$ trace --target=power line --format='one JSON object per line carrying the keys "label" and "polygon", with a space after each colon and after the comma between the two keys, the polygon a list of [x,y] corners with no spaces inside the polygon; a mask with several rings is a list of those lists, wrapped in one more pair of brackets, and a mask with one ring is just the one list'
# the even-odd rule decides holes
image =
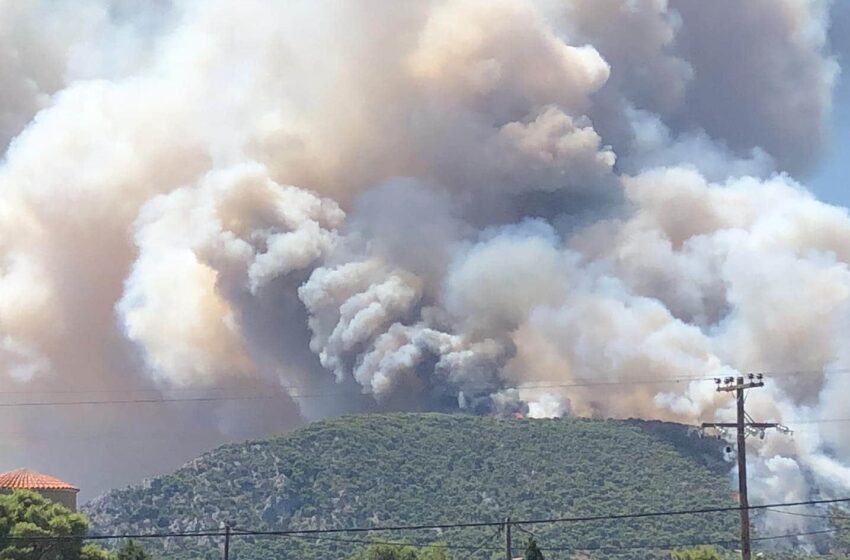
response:
{"label": "power line", "polygon": [[[129,388],[64,389],[44,389],[10,390],[0,391],[0,395],[21,395],[44,394],[99,394],[122,393],[167,393],[198,392],[207,391],[214,392],[230,390],[238,387],[230,386],[209,386],[202,387],[146,388],[139,387]],[[280,385],[273,385],[273,387],[288,388],[303,388],[301,387],[292,387]]]}
{"label": "power line", "polygon": [[52,541],[101,541],[119,539],[132,539],[136,540],[149,539],[182,538],[215,537],[220,537],[225,535],[225,531],[215,530],[207,530],[209,531],[185,532],[141,533],[129,533],[110,535],[85,535],[81,536],[77,535],[29,536],[4,536],[0,537],[0,542],[29,542]]}
{"label": "power line", "polygon": [[[701,539],[682,542],[623,545],[574,546],[564,545],[556,545],[541,547],[542,551],[589,551],[648,550],[672,549],[704,545],[712,546],[737,545],[738,541],[734,539],[718,540]],[[501,547],[485,547],[486,542],[496,537],[498,533],[484,540],[481,546],[451,544],[445,543],[414,543],[357,539],[330,537],[314,537],[303,535],[260,535],[264,536],[305,539],[356,544],[395,546],[412,546],[422,548],[438,548],[480,551],[485,550],[500,551]],[[753,537],[751,541],[770,541],[826,534],[845,531],[842,529],[833,528],[827,529],[785,534]],[[243,531],[236,533],[241,536],[257,536],[255,532]]]}
{"label": "power line", "polygon": [[[515,520],[511,520],[511,525],[532,525],[554,523],[568,523],[602,521],[701,514],[732,512],[736,512],[743,508],[736,506],[720,506],[685,510],[678,510],[585,516]],[[379,527],[370,527],[292,530],[284,531],[266,531],[261,534],[308,534],[387,531],[443,529],[482,527],[497,527],[503,525],[504,521],[488,521],[486,522],[471,522]],[[813,500],[778,504],[750,505],[747,510],[758,510],[779,507],[792,507],[850,502],[850,498],[840,498],[827,500]]]}
{"label": "power line", "polygon": [[799,512],[790,512],[772,508],[765,510],[770,512],[777,513],[792,516],[808,518],[812,518],[834,520],[850,520],[850,516],[835,515],[825,514],[819,514]]}
{"label": "power line", "polygon": [[816,368],[811,369],[789,370],[776,371],[758,370],[751,372],[755,374],[761,373],[765,376],[776,377],[781,377],[807,375],[828,375],[837,374],[839,375],[850,374],[850,368],[836,368],[832,369]]}
{"label": "power line", "polygon": [[[486,548],[486,543],[499,535],[498,531],[483,540],[480,546],[445,543],[425,543],[386,541],[322,536],[312,536],[301,534],[285,534],[243,530],[231,530],[231,537],[275,537],[305,539],[355,544],[398,546],[412,546],[422,548],[440,548],[478,551],[485,550],[500,551],[500,547]],[[12,542],[98,540],[156,538],[181,538],[224,537],[227,531],[215,530],[198,532],[180,532],[149,534],[132,534],[89,536],[18,536],[0,537],[0,542],[8,541]],[[579,551],[653,550],[670,549],[705,545],[712,546],[737,545],[738,541],[734,539],[715,540],[705,539],[663,543],[647,543],[624,545],[574,546],[566,545],[553,545],[540,548],[544,551]],[[770,541],[834,533],[847,532],[843,529],[832,528],[826,529],[784,534],[752,537],[751,541]],[[495,524],[501,526],[505,522],[499,522]]]}
{"label": "power line", "polygon": [[[589,378],[577,378],[569,382],[560,382],[548,380],[531,380],[523,382],[516,388],[583,387],[590,387],[600,385],[622,385],[670,383],[713,380],[715,376],[679,376],[675,377],[652,379],[641,379],[601,380]],[[208,386],[194,388],[190,387],[156,388],[106,388],[100,387],[88,389],[5,390],[0,395],[31,394],[71,394],[104,393],[157,392],[177,392],[220,391],[229,390],[234,388],[226,386]],[[850,374],[850,368],[783,370],[779,371],[755,370],[751,373],[774,377],[782,377],[804,375],[819,375]],[[288,385],[280,384],[273,387],[287,390],[307,389],[302,385]],[[492,386],[471,386],[471,390],[492,388]]]}
{"label": "power line", "polygon": [[[161,404],[166,403],[209,402],[252,400],[271,400],[335,398],[358,396],[367,396],[368,393],[349,392],[305,393],[292,392],[274,395],[263,394],[257,395],[235,395],[184,397],[133,398],[113,399],[59,400],[2,402],[0,408],[11,408],[57,406],[111,405],[122,404]],[[558,388],[587,388],[605,386],[620,386],[649,385],[708,380],[712,378],[669,378],[671,379],[642,380],[602,381],[567,383],[523,384],[512,388],[516,390]],[[493,390],[498,388],[494,385],[486,387],[461,388],[460,391]],[[95,391],[68,391],[49,394],[84,394]],[[125,391],[102,390],[103,393]],[[27,394],[25,393],[1,393],[0,394]],[[150,392],[154,390],[142,390],[139,392]],[[38,390],[29,394],[40,394]],[[162,390],[164,394],[172,390]],[[197,389],[194,391],[202,391],[208,389]],[[286,386],[278,387],[285,390]],[[213,390],[225,390],[217,388]]]}
{"label": "power line", "polygon": [[[50,431],[49,437],[40,437],[40,434],[23,431],[0,431],[0,436],[9,437],[26,437],[28,441],[53,441],[57,440],[70,441],[87,441],[100,439],[106,437],[126,437],[126,432],[115,431],[92,434],[91,432],[79,433],[71,433],[57,434],[56,430]],[[850,418],[842,418],[840,419],[825,419],[791,420],[785,422],[786,425],[791,426],[811,425],[835,423],[845,423],[850,422]],[[178,432],[173,431],[165,432],[134,434],[133,437],[143,437],[149,439],[164,439],[171,440],[180,435]],[[622,419],[611,418],[612,421],[617,421]],[[183,438],[188,437],[184,435]]]}
{"label": "power line", "polygon": [[[128,398],[122,399],[95,399],[56,401],[24,401],[0,403],[2,408],[27,407],[87,405],[122,404],[151,404],[185,402],[212,402],[234,400],[261,400],[327,398],[349,397],[357,395],[368,395],[368,393],[349,392],[284,393],[277,395],[233,395],[190,397]],[[712,378],[681,377],[664,379],[645,380],[591,381],[562,383],[536,382],[524,383],[511,388],[518,389],[576,388],[608,386],[650,385],[709,380]],[[128,393],[137,392],[147,393],[158,391],[154,389],[112,390],[103,389],[99,390],[38,391],[0,392],[0,394],[72,394],[107,393]],[[496,384],[488,386],[459,388],[462,391],[493,390],[499,388]],[[183,387],[182,391],[201,391],[210,390],[219,391],[229,389],[223,387],[219,388],[188,389]],[[300,388],[280,385],[273,388],[285,390]],[[170,393],[172,389],[162,389],[161,393]]]}
{"label": "power line", "polygon": [[829,419],[820,419],[798,420],[792,420],[788,421],[788,424],[795,424],[799,425],[808,424],[818,424],[837,423],[850,422],[850,418],[843,418],[833,419],[827,418]]}
{"label": "power line", "polygon": [[[137,398],[111,399],[94,399],[63,401],[29,401],[0,403],[0,408],[132,404],[150,404],[196,402],[209,402],[251,400],[267,400],[335,398],[368,395],[368,393],[342,392],[322,392],[300,393],[296,391],[307,387],[294,385],[275,385],[274,388],[292,392],[276,395],[226,395],[216,396]],[[714,379],[713,377],[681,376],[668,378],[650,379],[628,379],[612,380],[578,379],[569,382],[531,381],[523,382],[512,388],[519,390],[559,388],[564,389],[620,386],[657,385],[706,381]],[[132,389],[70,389],[64,390],[0,391],[0,395],[43,394],[66,394],[70,395],[124,393],[160,393],[213,391],[217,392],[233,389],[233,387],[220,387],[186,388],[166,389],[144,388]],[[773,377],[812,374],[850,374],[850,368],[829,370],[804,370],[773,372],[759,372]],[[497,384],[485,386],[476,386],[459,388],[466,391],[489,390],[497,389]],[[850,419],[824,420],[824,422],[846,422]],[[813,423],[817,421],[799,421],[795,423]]]}
{"label": "power line", "polygon": [[[235,531],[232,535],[247,536],[257,536],[291,538],[320,541],[326,541],[353,544],[376,545],[405,547],[410,546],[421,548],[436,548],[472,551],[476,552],[485,550],[496,551],[501,551],[501,547],[486,547],[487,542],[498,536],[499,532],[483,540],[479,546],[444,543],[425,543],[388,541],[330,537],[316,537],[304,535],[259,535],[251,531]],[[587,546],[553,545],[541,547],[542,551],[590,551],[645,550],[654,550],[671,549],[705,545],[711,546],[738,545],[737,539],[714,540],[702,539],[682,542],[622,545],[609,545]],[[786,534],[753,537],[750,541],[770,541],[840,532],[845,532],[841,529],[833,528]],[[523,532],[536,536],[530,531],[517,527]]]}
{"label": "power line", "polygon": [[[127,437],[127,433],[122,431],[113,431],[98,433],[84,432],[70,432],[58,433],[55,429],[49,433],[36,433],[25,431],[0,431],[0,437],[17,438],[15,437],[25,438],[29,442],[70,441],[92,441],[106,438]],[[133,438],[142,438],[149,441],[159,440],[178,441],[192,441],[191,432],[182,432],[174,430],[166,432],[159,431],[151,433],[134,433]],[[800,421],[787,421],[787,425],[797,430],[797,426],[804,424],[812,426],[822,423],[850,422],[850,418],[844,419],[816,419]],[[609,419],[617,422],[620,419]]]}
{"label": "power line", "polygon": [[[517,388],[581,387],[618,385],[656,384],[712,380],[714,377],[681,376],[667,378],[604,380],[585,378],[577,378],[571,381],[563,382],[548,380],[539,380],[517,381]],[[0,391],[0,395],[37,394],[80,394],[101,393],[164,392],[162,393],[175,392],[219,391],[233,389],[233,386],[208,386],[195,388],[187,387],[165,388],[130,388],[122,389],[118,388],[64,389],[26,390]],[[303,385],[276,384],[272,387],[287,390],[308,389]],[[485,385],[472,385],[464,387],[469,390],[481,390],[492,389],[497,383]]]}
{"label": "power line", "polygon": [[245,395],[241,396],[201,397],[193,397],[126,399],[81,400],[75,401],[34,401],[22,402],[0,403],[0,408],[34,407],[55,406],[98,405],[133,404],[155,404],[185,402],[209,402],[251,400],[277,400],[291,398],[309,398],[310,395]]}
{"label": "power line", "polygon": [[[408,525],[314,529],[266,530],[250,532],[254,536],[318,535],[327,534],[435,530],[443,530],[463,528],[500,527],[504,525],[504,521],[472,521],[466,522]],[[511,525],[529,525],[604,521],[689,515],[697,515],[740,511],[740,506],[718,506],[685,510],[676,510],[569,517],[511,520]],[[105,540],[121,538],[172,538],[206,536],[224,536],[222,531],[193,533],[153,533],[106,535],[87,535],[84,540]],[[850,502],[850,497],[825,500],[813,500],[784,503],[778,503],[748,506],[747,510],[761,510],[782,507],[791,507],[843,503]],[[79,539],[79,537],[46,537],[50,539]],[[26,537],[22,539],[30,539],[39,537]]]}
{"label": "power line", "polygon": [[[534,380],[522,382],[513,388],[520,389],[555,388],[577,388],[603,386],[634,385],[648,385],[702,381],[711,381],[715,376],[680,376],[676,377],[649,379],[633,379],[603,380],[584,378],[578,378],[568,382],[560,382],[545,380]],[[108,388],[76,389],[12,390],[0,391],[0,395],[41,394],[97,394],[120,393],[163,393],[213,391],[226,391],[234,387],[220,386],[194,388],[188,387],[164,388],[138,388],[118,389]],[[835,369],[821,369],[770,371],[753,371],[754,374],[760,373],[765,376],[778,377],[805,375],[817,375],[850,374],[850,368],[839,368]],[[296,394],[290,396],[302,398],[343,396],[347,394],[328,393]],[[276,385],[272,387],[287,390],[308,389],[302,385]],[[496,384],[483,386],[466,386],[465,390],[492,390]],[[66,404],[94,404],[89,401],[71,402]],[[105,401],[104,403],[125,403],[125,401]],[[137,402],[148,402],[144,398]],[[178,401],[177,398],[166,402]],[[26,403],[7,403],[11,404],[28,404]]]}
{"label": "power line", "polygon": [[[720,546],[737,545],[738,541],[733,539],[725,540],[695,540],[675,543],[622,545],[613,546],[609,545],[601,545],[593,547],[557,546],[540,547],[542,551],[577,551],[581,552],[592,551],[643,550],[663,550],[699,546]],[[825,529],[811,531],[769,536],[751,537],[750,541],[770,541],[833,533],[844,531],[837,529]]]}
{"label": "power line", "polygon": [[[389,541],[343,538],[322,536],[292,535],[261,535],[253,531],[241,530],[234,530],[233,536],[277,537],[315,540],[316,542],[325,541],[354,544],[377,545],[404,547],[411,546],[419,548],[432,548],[462,550],[478,552],[486,549],[487,542],[491,541],[498,536],[500,531],[498,531],[487,537],[478,545],[462,545],[447,543],[426,543]],[[495,547],[490,550],[499,550]]]}

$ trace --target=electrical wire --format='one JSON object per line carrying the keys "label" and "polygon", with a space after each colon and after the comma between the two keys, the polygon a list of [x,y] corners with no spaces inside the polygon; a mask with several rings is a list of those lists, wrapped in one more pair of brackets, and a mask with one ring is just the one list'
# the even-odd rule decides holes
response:
{"label": "electrical wire", "polygon": [[[579,552],[602,551],[635,550],[665,550],[701,546],[721,546],[738,545],[739,541],[734,539],[726,540],[695,540],[684,542],[656,544],[616,545],[618,546],[602,545],[593,547],[553,546],[541,547],[541,551],[575,551]],[[749,539],[753,542],[771,541],[791,538],[795,538],[840,532],[837,528],[795,533],[755,537]]]}
{"label": "electrical wire", "polygon": [[0,408],[36,407],[55,406],[96,405],[135,404],[155,404],[185,402],[209,402],[251,400],[277,400],[291,398],[308,398],[312,395],[244,395],[240,396],[202,397],[149,398],[127,399],[80,400],[76,401],[44,401],[10,402],[0,403]]}
{"label": "electrical wire", "polygon": [[[665,550],[698,546],[721,546],[736,545],[740,542],[736,539],[716,540],[703,539],[682,542],[622,545],[575,546],[565,545],[540,546],[540,550],[544,552],[569,551],[582,552],[601,551],[638,550]],[[327,541],[354,544],[395,546],[412,546],[422,548],[438,548],[460,550],[471,550],[475,553],[486,550],[500,551],[501,547],[486,547],[486,542],[491,540],[500,533],[498,532],[483,542],[481,546],[433,543],[420,544],[407,542],[399,542],[330,537],[313,537],[302,535],[264,535],[288,538],[308,539],[319,541]],[[826,529],[786,534],[755,537],[750,539],[754,542],[770,541],[833,533],[844,531],[839,529]],[[241,532],[230,534],[253,535],[253,532]],[[516,527],[524,532],[534,535],[531,531]]]}
{"label": "electrical wire", "polygon": [[834,520],[850,520],[850,516],[835,515],[825,514],[820,514],[797,512],[791,512],[770,508],[765,510],[767,511],[792,516],[808,518],[812,518]]}
{"label": "electrical wire", "polygon": [[[258,536],[321,535],[329,534],[384,532],[428,530],[444,530],[466,528],[499,527],[504,525],[505,521],[470,521],[464,522],[408,525],[338,528],[243,531],[238,534]],[[693,509],[594,515],[588,516],[544,518],[514,520],[510,522],[512,526],[588,522],[649,518],[689,515],[699,515],[729,512],[739,512],[742,508],[738,506],[718,506]],[[220,531],[192,533],[151,533],[108,535],[87,535],[83,540],[106,540],[120,538],[169,538],[211,536],[222,536],[226,533]],[[844,503],[850,502],[849,497],[824,500],[810,500],[797,502],[750,505],[745,509],[752,510],[762,510],[783,507],[792,507]],[[67,537],[5,537],[6,539],[37,540],[41,538],[52,540],[62,539],[69,540],[79,540],[77,535]]]}
{"label": "electrical wire", "polygon": [[206,530],[208,531],[188,532],[137,533],[127,533],[111,535],[60,535],[46,536],[38,535],[34,536],[16,535],[6,536],[0,537],[0,543],[5,542],[30,542],[53,541],[102,541],[118,539],[130,539],[134,540],[180,538],[219,537],[227,535],[224,531],[218,530]]}
{"label": "electrical wire", "polygon": [[[242,400],[291,400],[347,397],[367,395],[364,393],[350,392],[304,393],[293,392],[274,395],[263,394],[257,395],[226,395],[216,396],[137,398],[105,399],[65,400],[14,401],[0,403],[0,408],[11,408],[57,406],[105,405],[126,404],[151,404],[197,402],[237,401]],[[705,381],[713,378],[689,378],[684,377],[652,380],[591,381],[564,383],[525,383],[517,386],[516,389],[576,388],[623,385],[625,386],[675,383],[687,381]],[[45,394],[85,394],[96,391],[68,391],[54,393],[45,391]],[[494,390],[494,386],[486,387],[465,387],[466,391],[485,390]],[[29,392],[0,393],[1,394],[43,394],[38,391]],[[279,389],[291,389],[292,387],[280,386]],[[214,390],[224,390],[224,388],[214,388]],[[152,392],[146,389],[139,392]],[[103,393],[112,392],[103,389]],[[171,390],[163,390],[164,394]],[[125,391],[113,391],[119,393]],[[200,391],[207,389],[196,389]]]}
{"label": "electrical wire", "polygon": [[[742,507],[719,506],[696,509],[598,515],[577,517],[568,517],[515,520],[511,521],[511,526],[604,521],[661,517],[741,511]],[[293,534],[349,533],[366,532],[416,530],[485,527],[495,527],[505,523],[502,521],[481,521],[470,522],[379,527],[368,527],[274,531],[255,532],[254,534],[280,535]],[[850,498],[841,498],[826,500],[813,500],[780,504],[751,505],[745,509],[756,510],[778,507],[793,507],[797,506],[842,503],[850,502]]]}
{"label": "electrical wire", "polygon": [[[657,379],[615,380],[603,380],[583,378],[577,378],[570,382],[555,382],[547,380],[529,381],[523,383],[517,387],[521,389],[586,387],[620,385],[659,384],[714,380],[715,376],[681,376]],[[225,386],[211,386],[209,387],[193,388],[181,387],[165,389],[149,388],[116,389],[112,388],[70,389],[24,390],[8,390],[0,391],[0,395],[39,394],[82,394],[105,393],[139,393],[164,392],[168,393],[181,392],[216,391],[226,391],[234,388]],[[770,371],[765,370],[752,372],[768,377],[782,377],[804,375],[833,375],[850,374],[850,368],[839,368],[837,369],[821,369]],[[302,385],[274,385],[285,390],[295,390],[308,389]],[[489,390],[493,386],[482,386],[469,388],[472,390]]]}
{"label": "electrical wire", "polygon": [[[486,550],[498,551],[502,549],[495,547],[487,548],[486,543],[499,535],[498,531],[484,540],[479,546],[444,543],[415,543],[332,537],[289,533],[284,534],[241,530],[233,530],[230,534],[230,538],[241,537],[271,537],[304,539],[352,544],[393,546],[403,547],[410,546],[421,548],[437,548],[478,552]],[[601,545],[593,546],[553,545],[539,547],[543,552],[567,551],[582,552],[636,550],[665,550],[698,546],[734,546],[740,542],[736,539],[713,540],[705,539],[662,543],[647,543],[624,545]],[[228,533],[219,530],[206,532],[143,534],[124,534],[120,535],[79,537],[67,536],[0,537],[0,542],[71,541],[103,540],[114,539],[171,538],[223,537]],[[826,529],[776,535],[758,536],[751,538],[751,542],[763,542],[845,532],[842,528]]]}
{"label": "electrical wire", "polygon": [[419,548],[430,548],[460,550],[472,551],[473,554],[481,551],[487,549],[486,544],[500,535],[501,529],[487,537],[478,545],[462,545],[447,543],[433,543],[401,542],[374,540],[343,538],[335,537],[299,535],[295,534],[291,535],[259,535],[252,531],[235,530],[231,533],[231,537],[236,535],[274,538],[279,537],[314,540],[317,542],[325,541],[354,544],[375,545],[404,547],[411,546]]}
{"label": "electrical wire", "polygon": [[[676,377],[653,379],[642,379],[604,380],[584,378],[578,378],[568,382],[560,382],[548,380],[531,381],[525,381],[516,387],[524,389],[547,388],[591,387],[598,386],[625,385],[658,384],[713,380],[714,377],[682,376]],[[0,395],[39,394],[79,394],[102,393],[129,393],[138,392],[143,393],[158,392],[224,391],[234,388],[225,386],[212,386],[210,387],[188,388],[187,387],[162,389],[154,388],[111,389],[107,388],[77,389],[20,390],[0,391]],[[302,385],[292,385],[280,384],[273,387],[288,390],[301,390],[309,388]],[[492,385],[467,386],[467,390],[488,390],[494,388]]]}
{"label": "electrical wire", "polygon": [[[260,394],[256,395],[221,395],[217,396],[97,399],[58,401],[52,400],[38,401],[6,402],[0,403],[0,408],[128,404],[150,404],[196,402],[212,402],[238,400],[315,399],[348,397],[365,394],[358,392],[328,392],[300,393],[296,391],[306,387],[291,385],[280,385],[274,387],[290,392],[277,395]],[[708,381],[715,377],[681,376],[661,379],[610,380],[580,379],[569,382],[530,381],[517,385],[515,389],[582,388],[617,386],[654,385]],[[0,395],[43,394],[65,394],[69,395],[123,393],[145,393],[158,392],[167,394],[177,392],[225,391],[233,387],[207,387],[202,388],[148,389],[72,389],[64,390],[0,391]],[[763,375],[771,377],[812,374],[850,374],[850,369],[836,369],[834,370],[802,370],[778,372],[758,372]],[[465,387],[467,391],[492,390],[494,385],[477,387]],[[850,419],[828,420],[834,422],[850,421]]]}

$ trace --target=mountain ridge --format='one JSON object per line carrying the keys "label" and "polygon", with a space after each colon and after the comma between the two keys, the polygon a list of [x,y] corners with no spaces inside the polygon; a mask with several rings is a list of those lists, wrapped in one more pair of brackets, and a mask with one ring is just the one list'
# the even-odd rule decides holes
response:
{"label": "mountain ridge", "polygon": [[[688,426],[655,421],[578,419],[524,420],[438,413],[396,413],[347,416],[315,423],[295,431],[260,440],[225,445],[200,456],[172,473],[102,495],[83,506],[96,532],[203,531],[234,522],[237,528],[266,530],[354,527],[481,520],[499,521],[505,518],[540,518],[733,505],[729,483],[729,465],[722,459],[723,442],[695,437]],[[537,540],[586,548],[656,542],[687,542],[697,538],[719,540],[735,538],[735,515],[726,513],[707,516],[681,516],[660,520],[633,520],[614,524],[586,523],[541,528]],[[246,560],[274,557],[344,558],[357,548],[356,543],[302,539],[265,539],[242,537],[233,557]],[[216,542],[208,539],[191,542],[167,539],[159,548],[169,558],[217,558]],[[380,536],[422,542],[472,543],[482,541],[483,531],[463,530]],[[648,558],[646,551],[623,551],[605,558]],[[492,551],[485,550],[468,558],[489,558]]]}

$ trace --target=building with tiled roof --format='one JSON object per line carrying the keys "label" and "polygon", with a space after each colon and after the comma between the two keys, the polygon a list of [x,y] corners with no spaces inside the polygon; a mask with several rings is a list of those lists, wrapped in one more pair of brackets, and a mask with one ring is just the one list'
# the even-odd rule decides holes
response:
{"label": "building with tiled roof", "polygon": [[37,492],[50,500],[64,505],[72,510],[76,510],[76,496],[79,491],[78,488],[57,478],[27,469],[19,469],[0,474],[0,493],[9,493],[15,490],[27,489]]}

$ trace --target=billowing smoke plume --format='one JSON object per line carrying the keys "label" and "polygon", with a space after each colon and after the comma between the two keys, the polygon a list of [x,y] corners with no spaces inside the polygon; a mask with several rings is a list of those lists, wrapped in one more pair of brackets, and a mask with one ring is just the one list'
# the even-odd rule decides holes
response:
{"label": "billowing smoke plume", "polygon": [[[0,378],[5,392],[42,400],[193,396],[214,391],[278,399],[152,405],[3,408],[2,466],[23,462],[48,469],[57,462],[93,490],[165,469],[222,439],[260,434],[343,411],[406,408],[663,418],[689,422],[730,417],[730,403],[704,381],[669,383],[670,378],[727,376],[747,371],[823,370],[820,375],[778,377],[749,401],[752,412],[767,422],[841,417],[850,376],[842,375],[850,326],[850,220],[846,210],[820,203],[793,178],[813,166],[820,152],[837,65],[827,52],[828,4],[814,0],[713,1],[691,0],[463,0],[404,2],[245,1],[0,3],[0,145],[7,146],[0,168]],[[769,438],[758,448],[756,492],[763,498],[850,492],[850,436],[839,424],[812,424],[792,441]]]}

